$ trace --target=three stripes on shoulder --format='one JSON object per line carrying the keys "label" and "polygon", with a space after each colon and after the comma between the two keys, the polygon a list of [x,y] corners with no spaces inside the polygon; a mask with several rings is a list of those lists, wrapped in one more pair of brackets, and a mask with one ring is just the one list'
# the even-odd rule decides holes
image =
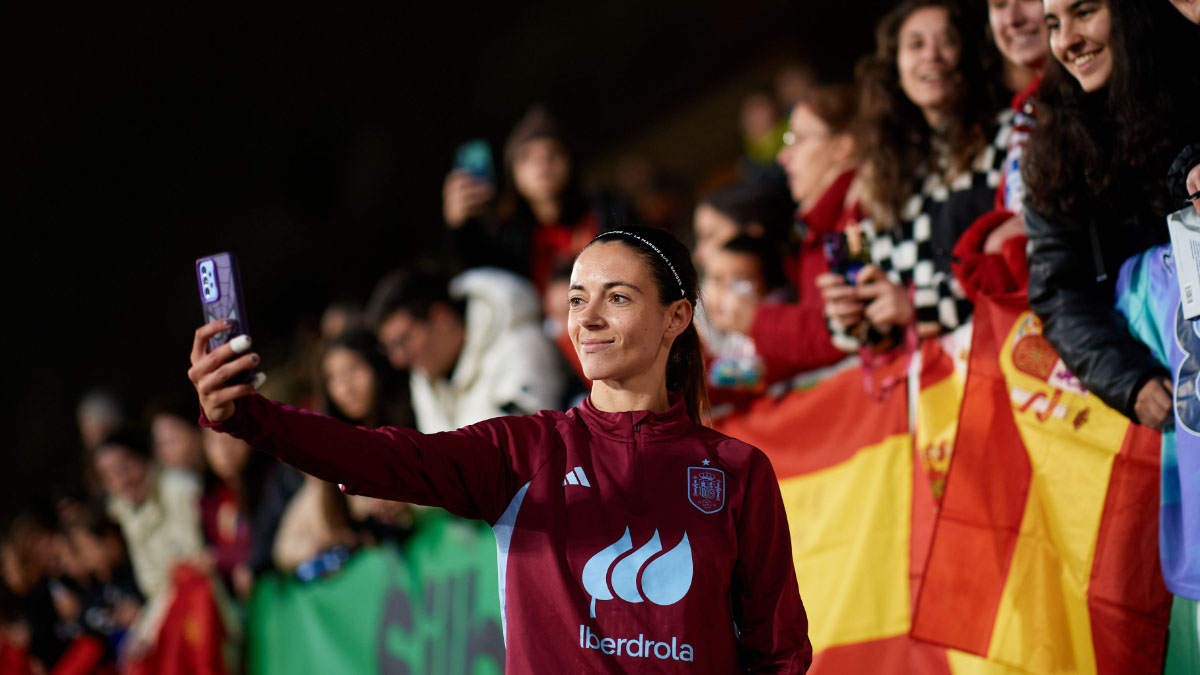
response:
{"label": "three stripes on shoulder", "polygon": [[581,466],[576,466],[573,470],[567,473],[562,484],[563,486],[570,485],[577,485],[588,488],[592,487],[586,476],[585,472]]}

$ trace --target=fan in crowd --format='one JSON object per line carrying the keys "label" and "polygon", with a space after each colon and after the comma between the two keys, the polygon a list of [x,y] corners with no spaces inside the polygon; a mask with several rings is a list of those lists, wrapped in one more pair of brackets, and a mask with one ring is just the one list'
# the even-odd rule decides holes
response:
{"label": "fan in crowd", "polygon": [[1011,111],[997,112],[993,87],[984,79],[979,50],[956,4],[945,0],[910,0],[901,3],[880,22],[876,34],[876,51],[860,64],[863,120],[859,149],[863,170],[864,227],[874,265],[861,270],[853,287],[841,275],[829,274],[819,277],[830,323],[841,345],[895,345],[904,343],[910,328],[920,338],[954,330],[970,316],[971,306],[951,270],[951,253],[958,238],[977,218],[992,208],[1011,129]]}
{"label": "fan in crowd", "polygon": [[504,184],[497,198],[497,186],[489,177],[474,175],[463,169],[454,169],[446,177],[443,193],[443,213],[461,267],[499,266],[531,279],[538,289],[543,289],[556,265],[568,263],[595,235],[629,220],[628,208],[601,194],[589,198],[578,184],[578,163],[566,134],[557,118],[544,106],[535,106],[515,125],[504,147]]}
{"label": "fan in crowd", "polygon": [[1038,124],[1026,153],[1024,174],[1028,192],[1030,303],[1044,323],[1044,333],[1072,373],[1109,405],[1142,424],[1160,429],[1169,422],[1172,405],[1170,376],[1146,348],[1132,336],[1111,302],[1117,270],[1125,258],[1168,240],[1164,217],[1179,203],[1169,195],[1166,176],[1174,158],[1200,137],[1195,121],[1200,105],[1200,73],[1195,66],[1200,32],[1165,3],[1130,0],[1096,0],[1077,4],[1046,0],[1045,9],[1054,61],[1049,67],[1038,100]]}

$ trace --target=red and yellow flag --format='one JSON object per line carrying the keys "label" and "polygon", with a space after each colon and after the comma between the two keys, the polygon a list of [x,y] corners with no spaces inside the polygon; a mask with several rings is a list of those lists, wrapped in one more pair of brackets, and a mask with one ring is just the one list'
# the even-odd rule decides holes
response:
{"label": "red and yellow flag", "polygon": [[[1158,572],[1157,525],[1159,434],[1132,423],[1079,386],[1043,336],[1023,294],[979,299],[975,307],[973,343],[953,458],[913,616],[913,637],[978,655],[1023,673],[1148,673],[1161,671],[1170,600]],[[948,658],[954,671],[960,660],[951,652]]]}
{"label": "red and yellow flag", "polygon": [[871,373],[878,395],[870,396],[864,388],[864,372],[858,367],[843,370],[809,389],[792,391],[780,398],[761,398],[745,411],[718,421],[718,430],[761,448],[771,459],[779,480],[791,530],[793,555],[800,589],[808,614],[815,659],[810,673],[947,673],[944,650],[917,642],[909,637],[911,613],[911,537],[932,518],[929,482],[915,457],[908,419],[907,364],[899,359]]}
{"label": "red and yellow flag", "polygon": [[774,464],[788,512],[794,560],[815,651],[812,673],[952,673],[958,675],[1157,672],[1161,669],[1170,601],[1157,568],[1158,434],[1133,424],[1081,388],[1045,340],[1021,293],[1008,297],[979,299],[973,327],[939,340],[925,340],[909,362],[900,359],[871,373],[881,395],[868,395],[861,367],[844,370],[808,389],[757,401],[749,409],[719,421],[717,429],[763,449]]}

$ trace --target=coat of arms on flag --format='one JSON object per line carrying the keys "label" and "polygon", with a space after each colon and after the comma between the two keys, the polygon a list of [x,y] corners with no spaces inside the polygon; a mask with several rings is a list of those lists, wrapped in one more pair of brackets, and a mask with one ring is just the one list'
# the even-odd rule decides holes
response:
{"label": "coat of arms on flag", "polygon": [[724,478],[724,472],[719,469],[704,467],[688,467],[688,497],[690,502],[701,511],[708,514],[715,513],[723,507],[725,499]]}

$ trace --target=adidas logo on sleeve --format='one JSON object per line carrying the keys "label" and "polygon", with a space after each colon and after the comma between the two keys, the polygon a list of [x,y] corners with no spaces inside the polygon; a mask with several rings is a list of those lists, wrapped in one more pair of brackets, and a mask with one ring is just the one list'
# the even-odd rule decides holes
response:
{"label": "adidas logo on sleeve", "polygon": [[571,485],[575,485],[587,488],[592,487],[586,476],[582,467],[577,465],[573,470],[567,473],[562,484],[564,486]]}

